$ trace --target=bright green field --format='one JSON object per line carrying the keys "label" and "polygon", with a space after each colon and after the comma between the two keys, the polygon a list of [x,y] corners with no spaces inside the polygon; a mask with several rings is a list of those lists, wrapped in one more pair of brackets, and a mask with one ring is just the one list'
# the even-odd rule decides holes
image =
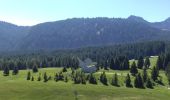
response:
{"label": "bright green field", "polygon": [[[18,75],[13,76],[11,75],[6,77],[2,75],[2,70],[0,73],[0,100],[76,100],[76,95],[75,95],[77,92],[77,100],[167,100],[170,96],[170,91],[167,86],[167,83],[166,78],[163,71],[160,71],[160,75],[163,77],[163,81],[165,85],[166,86],[156,85],[154,89],[142,89],[130,88],[126,88],[123,83],[124,78],[129,71],[110,71],[112,70],[106,71],[106,72],[108,79],[110,82],[112,76],[115,72],[118,74],[119,78],[119,83],[122,87],[117,87],[111,86],[109,83],[109,86],[105,86],[98,82],[98,85],[92,85],[87,83],[86,85],[76,85],[69,79],[69,83],[61,82],[56,82],[53,80],[48,81],[47,83],[37,81],[37,79],[38,73],[32,75],[35,77],[35,81],[27,81],[26,78],[27,71],[25,70],[20,70]],[[60,68],[48,68],[44,69],[39,69],[39,72],[44,73],[42,72],[47,72],[47,76],[51,75],[53,79],[55,73],[61,70]],[[98,71],[100,72],[95,73],[96,77],[100,77],[99,76],[102,71]],[[154,63],[154,61],[155,57],[151,62]],[[131,77],[132,79],[133,81],[133,77]]]}

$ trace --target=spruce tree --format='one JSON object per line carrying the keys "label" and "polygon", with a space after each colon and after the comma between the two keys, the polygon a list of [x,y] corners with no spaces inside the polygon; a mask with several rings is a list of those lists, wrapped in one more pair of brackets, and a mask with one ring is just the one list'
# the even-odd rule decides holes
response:
{"label": "spruce tree", "polygon": [[67,72],[67,70],[65,66],[62,71],[63,72]]}
{"label": "spruce tree", "polygon": [[27,76],[27,80],[30,80],[31,79],[31,75],[30,71],[28,71]]}
{"label": "spruce tree", "polygon": [[15,66],[12,73],[14,75],[18,74],[19,71],[17,66]]}
{"label": "spruce tree", "polygon": [[96,80],[95,76],[93,76],[92,72],[89,77],[89,83],[92,84],[97,84],[97,80]]}
{"label": "spruce tree", "polygon": [[131,83],[131,79],[129,73],[128,73],[125,80],[126,87],[133,87]]}
{"label": "spruce tree", "polygon": [[3,75],[5,76],[9,76],[9,68],[6,66],[4,69]]}
{"label": "spruce tree", "polygon": [[150,64],[150,60],[149,57],[146,57],[144,64],[145,67],[148,68],[149,68]]}
{"label": "spruce tree", "polygon": [[144,83],[146,82],[148,77],[147,70],[144,66],[143,70],[143,74],[142,75]]}
{"label": "spruce tree", "polygon": [[43,78],[44,78],[44,82],[47,82],[48,80],[48,78],[46,73],[45,71]]}
{"label": "spruce tree", "polygon": [[149,88],[153,89],[153,85],[149,77],[146,82],[146,87]]}
{"label": "spruce tree", "polygon": [[135,78],[134,82],[134,86],[137,88],[144,88],[144,84],[141,76],[140,73],[138,73]]}
{"label": "spruce tree", "polygon": [[170,61],[167,65],[166,70],[165,68],[165,73],[167,77],[169,85],[170,85]]}
{"label": "spruce tree", "polygon": [[135,61],[133,61],[133,62],[130,69],[130,73],[134,76],[138,73],[137,67]]}
{"label": "spruce tree", "polygon": [[38,71],[38,70],[37,66],[33,66],[32,71],[33,69],[33,73],[39,72]]}
{"label": "spruce tree", "polygon": [[104,84],[105,85],[107,85],[107,78],[105,72],[103,72],[100,76],[100,82]]}
{"label": "spruce tree", "polygon": [[41,74],[39,74],[37,81],[41,81]]}
{"label": "spruce tree", "polygon": [[119,86],[118,81],[118,77],[116,73],[113,75],[113,77],[111,83],[111,85],[115,86]]}
{"label": "spruce tree", "polygon": [[144,61],[142,56],[140,56],[138,60],[137,65],[139,69],[142,69],[144,64]]}
{"label": "spruce tree", "polygon": [[156,63],[156,67],[159,69],[163,69],[163,62],[160,56],[159,55]]}
{"label": "spruce tree", "polygon": [[34,81],[34,77],[32,75],[31,81]]}
{"label": "spruce tree", "polygon": [[159,69],[158,68],[154,66],[151,72],[151,78],[155,81],[156,81],[159,75]]}

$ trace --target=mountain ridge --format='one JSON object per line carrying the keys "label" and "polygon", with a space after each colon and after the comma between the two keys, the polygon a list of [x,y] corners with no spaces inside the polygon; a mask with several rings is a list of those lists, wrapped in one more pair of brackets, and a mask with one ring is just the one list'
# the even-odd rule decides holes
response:
{"label": "mountain ridge", "polygon": [[[143,41],[158,40],[169,40],[170,38],[170,29],[169,24],[170,26],[169,17],[167,20],[160,22],[156,22],[152,23],[145,20],[141,17],[140,17],[132,15],[127,18],[109,18],[105,17],[89,18],[75,18],[57,21],[41,23],[33,26],[18,26],[16,25],[0,21],[0,51],[21,50],[53,50],[67,48],[76,48],[89,46],[93,46],[110,45],[117,44]],[[7,26],[3,29],[2,27],[4,23],[6,23]],[[9,35],[5,35],[5,38],[2,38],[4,34],[8,34]],[[2,41],[10,42],[6,44]],[[1,48],[5,46],[8,46],[5,48]],[[12,40],[8,39],[12,37]],[[9,27],[14,27],[14,30],[13,28]],[[15,34],[14,36],[11,34]]]}

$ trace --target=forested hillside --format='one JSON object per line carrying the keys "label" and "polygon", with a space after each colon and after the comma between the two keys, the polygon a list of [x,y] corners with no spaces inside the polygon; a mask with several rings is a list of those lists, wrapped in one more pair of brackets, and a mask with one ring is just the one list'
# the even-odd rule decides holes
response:
{"label": "forested hillside", "polygon": [[170,39],[170,33],[169,28],[168,28],[170,23],[169,19],[168,19],[164,21],[155,23],[151,23],[145,20],[141,17],[133,16],[126,18],[77,18],[62,20],[59,21],[42,23],[37,25],[27,27],[14,25],[9,23],[4,22],[0,22],[0,51],[28,51],[41,50],[52,51],[58,49],[78,48],[82,47],[97,46],[104,46],[117,44],[130,43],[142,42],[146,41],[161,40],[165,41]]}

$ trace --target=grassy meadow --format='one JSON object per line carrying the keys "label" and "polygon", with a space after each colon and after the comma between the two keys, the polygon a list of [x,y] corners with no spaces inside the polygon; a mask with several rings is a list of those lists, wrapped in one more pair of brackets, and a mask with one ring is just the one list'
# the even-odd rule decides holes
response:
{"label": "grassy meadow", "polygon": [[[9,76],[3,76],[3,72],[1,70],[0,73],[0,100],[166,100],[169,98],[170,94],[170,89],[168,89],[167,80],[165,75],[163,71],[160,71],[160,75],[162,78],[164,85],[164,86],[156,84],[153,89],[149,89],[147,88],[143,89],[131,88],[126,88],[124,84],[124,81],[125,77],[129,71],[123,71],[109,70],[105,71],[107,76],[109,85],[107,86],[104,85],[99,82],[99,79],[97,85],[92,85],[87,82],[86,85],[80,84],[74,84],[70,78],[67,83],[62,81],[56,82],[54,81],[54,77],[55,73],[60,71],[63,69],[61,68],[42,68],[44,69],[39,69],[39,73],[31,73],[32,77],[33,75],[35,79],[34,81],[26,80],[26,78],[28,70],[20,70],[18,75],[13,75],[12,76],[11,71]],[[42,75],[45,71],[46,72],[48,76],[52,76],[52,79],[45,83],[46,82],[41,81],[37,81],[37,78],[40,72]],[[118,73],[120,87],[111,86],[110,83],[112,77],[114,73]],[[151,66],[155,66],[156,57],[150,59],[151,61]],[[103,70],[99,70],[99,71],[95,73],[96,78],[98,79],[100,75]],[[68,71],[63,75],[68,75],[72,72],[69,68]],[[132,83],[133,83],[134,76],[133,78],[131,75]],[[150,70],[148,70],[148,74],[150,74]],[[132,61],[131,59],[130,64]]]}

